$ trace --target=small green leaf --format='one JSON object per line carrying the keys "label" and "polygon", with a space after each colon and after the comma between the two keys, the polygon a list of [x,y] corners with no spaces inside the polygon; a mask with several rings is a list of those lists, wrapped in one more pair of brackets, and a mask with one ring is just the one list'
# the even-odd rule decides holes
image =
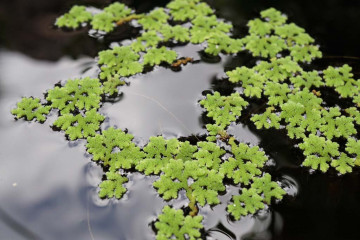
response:
{"label": "small green leaf", "polygon": [[201,235],[200,230],[204,227],[201,223],[203,217],[199,215],[200,216],[188,216],[184,217],[184,213],[181,209],[177,210],[168,206],[165,206],[162,211],[162,214],[159,215],[158,220],[155,224],[155,227],[157,230],[156,240],[166,240],[171,239],[184,240],[188,239],[195,240],[200,240]]}
{"label": "small green leaf", "polygon": [[323,137],[319,137],[313,134],[310,134],[309,137],[304,138],[304,142],[299,144],[299,148],[303,150],[306,157],[303,163],[304,166],[310,167],[315,170],[319,169],[323,172],[327,171],[329,167],[329,162],[332,162],[333,158],[340,155],[338,150],[339,144],[330,140],[327,140]]}
{"label": "small green leaf", "polygon": [[48,91],[47,100],[51,103],[51,107],[59,109],[61,114],[67,114],[75,110],[75,109],[88,111],[92,109],[97,109],[100,107],[101,95],[103,92],[99,79],[86,77],[82,79],[78,79],[68,80],[63,87],[56,87]]}
{"label": "small green leaf", "polygon": [[347,154],[343,153],[341,153],[339,158],[337,159],[333,159],[331,163],[331,166],[335,168],[336,168],[336,170],[342,174],[348,173],[352,172],[352,168],[355,164],[354,159],[348,157]]}
{"label": "small green leaf", "polygon": [[272,112],[274,108],[270,107],[266,109],[266,111],[262,114],[254,114],[251,118],[251,119],[254,123],[257,129],[261,129],[263,128],[268,129],[272,127],[279,129],[280,127],[280,122],[281,118],[275,113]]}
{"label": "small green leaf", "polygon": [[70,10],[68,13],[66,13],[57,19],[55,23],[56,26],[61,27],[73,28],[74,29],[79,27],[81,23],[87,22],[91,20],[93,15],[89,12],[85,10],[87,9],[83,6],[74,5]]}
{"label": "small green leaf", "polygon": [[175,51],[167,49],[167,48],[163,46],[164,47],[158,48],[150,48],[144,56],[144,64],[146,65],[155,66],[153,65],[158,65],[161,63],[165,63],[163,62],[170,64],[177,58],[177,54]]}
{"label": "small green leaf", "polygon": [[64,131],[69,136],[70,140],[75,140],[81,138],[86,138],[90,136],[95,136],[96,132],[100,128],[100,124],[105,118],[103,116],[96,112],[96,108],[86,112],[84,117],[81,113],[76,115],[70,114],[65,114],[59,117],[53,124],[55,126],[59,128]]}
{"label": "small green leaf", "polygon": [[146,30],[158,30],[162,28],[167,23],[169,16],[164,10],[164,8],[156,8],[149,13],[145,15],[145,16],[138,20],[138,23]]}
{"label": "small green leaf", "polygon": [[170,13],[175,21],[182,21],[191,20],[198,16],[206,16],[213,13],[213,10],[206,3],[200,2],[198,1],[200,0],[174,0],[169,3],[166,7],[170,9]]}
{"label": "small green leaf", "polygon": [[242,188],[242,193],[241,195],[237,195],[232,197],[232,203],[228,205],[227,210],[236,220],[239,220],[242,215],[245,216],[249,214],[249,213],[253,214],[257,211],[264,208],[263,199],[256,191],[256,190],[251,188],[249,189]]}
{"label": "small green leaf", "polygon": [[243,183],[244,185],[248,185],[252,179],[256,176],[261,174],[260,168],[262,168],[268,159],[264,152],[259,150],[259,146],[250,147],[242,142],[238,145],[235,143],[233,138],[230,138],[229,143],[231,146],[231,151],[234,157],[231,157],[221,165],[220,172],[230,178],[234,180],[235,184],[239,183]]}
{"label": "small green leaf", "polygon": [[106,175],[106,180],[102,181],[99,186],[100,189],[99,193],[99,197],[101,198],[105,198],[105,197],[109,198],[113,198],[114,197],[118,199],[121,199],[123,195],[126,191],[126,188],[122,185],[128,181],[128,178],[122,176],[118,173],[112,172],[107,172]]}
{"label": "small green leaf", "polygon": [[132,142],[133,136],[124,132],[120,129],[109,128],[109,129],[102,131],[102,134],[97,134],[93,137],[87,137],[88,144],[86,146],[89,153],[93,155],[93,161],[102,161],[104,166],[110,165],[110,168],[115,171],[121,168],[124,169],[128,169],[138,162],[142,159],[144,155],[136,145]]}
{"label": "small green leaf", "polygon": [[213,118],[217,125],[222,126],[226,126],[237,119],[237,117],[241,116],[241,112],[243,108],[247,106],[248,104],[237,92],[232,94],[229,96],[221,96],[219,92],[214,92],[214,94],[207,94],[206,99],[201,100],[200,103],[208,112],[207,116]]}
{"label": "small green leaf", "polygon": [[50,111],[51,107],[49,106],[44,106],[40,103],[40,99],[36,98],[30,98],[32,97],[28,98],[22,98],[22,100],[21,101],[17,103],[17,108],[11,110],[11,113],[16,116],[17,119],[24,118],[28,121],[35,119],[40,122],[44,122],[46,120],[46,116]]}
{"label": "small green leaf", "polygon": [[271,202],[272,197],[273,198],[281,200],[286,192],[280,187],[278,183],[271,181],[271,175],[267,173],[262,177],[260,178],[254,178],[254,181],[250,188],[256,189],[257,193],[259,194],[263,194],[264,198],[264,201],[268,204],[272,203]]}
{"label": "small green leaf", "polygon": [[215,143],[209,142],[198,142],[197,146],[199,147],[199,150],[193,155],[195,159],[197,159],[199,163],[199,166],[202,167],[204,166],[210,169],[218,170],[222,161],[221,158],[226,152],[226,151],[222,149],[217,145]]}

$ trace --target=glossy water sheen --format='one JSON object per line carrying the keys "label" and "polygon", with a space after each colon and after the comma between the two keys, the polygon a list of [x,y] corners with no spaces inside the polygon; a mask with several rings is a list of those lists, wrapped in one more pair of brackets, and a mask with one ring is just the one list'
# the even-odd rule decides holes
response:
{"label": "glossy water sheen", "polygon": [[[106,47],[110,42],[122,38],[122,30],[114,38],[106,38],[101,42],[87,38],[85,32],[65,33],[49,28],[60,8],[64,10],[70,5],[61,5],[67,1],[34,1],[29,8],[28,1],[17,0],[0,3],[0,9],[10,20],[0,26],[8,26],[0,41],[5,46],[0,53],[0,239],[125,239],[130,240],[155,239],[151,224],[166,203],[159,198],[151,185],[157,177],[145,177],[139,174],[129,174],[128,192],[121,201],[99,200],[96,192],[103,173],[85,152],[84,141],[66,142],[63,133],[52,131],[49,126],[54,119],[54,115],[43,124],[15,121],[9,113],[22,96],[40,96],[57,82],[80,76],[96,76],[97,69],[93,57],[99,49]],[[240,123],[230,125],[229,130],[238,140],[262,147],[271,158],[268,168],[275,178],[280,180],[289,194],[281,201],[253,216],[244,217],[239,221],[234,221],[225,214],[225,208],[232,195],[240,190],[235,186],[228,186],[226,195],[221,196],[222,205],[201,208],[207,239],[359,239],[358,222],[360,215],[360,176],[358,171],[341,178],[332,173],[326,174],[314,173],[310,175],[308,170],[300,167],[302,156],[289,139],[277,131],[257,131],[245,116]],[[114,103],[105,103],[101,110],[108,118],[101,127],[115,126],[128,129],[139,144],[145,144],[149,136],[162,134],[167,137],[184,137],[194,134],[203,134],[206,120],[198,103],[204,90],[214,89],[224,92],[231,92],[232,88],[221,80],[224,70],[255,62],[244,53],[236,57],[224,57],[217,63],[202,62],[186,65],[180,73],[160,66],[145,76],[139,75],[129,79],[130,85],[122,88],[123,96]],[[314,63],[314,67],[323,68],[330,64],[350,64],[359,74],[360,62],[355,58],[333,57],[332,55],[343,55],[360,56],[360,50],[353,39],[360,25],[352,25],[353,31],[349,32],[345,26],[359,20],[359,6],[358,2],[328,1],[324,7],[323,14],[319,15],[320,4],[313,1],[277,1],[273,3],[268,1],[253,1],[228,0],[224,1],[208,1],[211,5],[217,8],[219,15],[233,22],[239,35],[244,34],[246,22],[261,10],[272,5],[289,14],[291,20],[306,28],[320,42],[326,59]],[[129,5],[144,11],[167,1],[129,1]],[[177,49],[183,55],[200,59],[197,46],[188,45]],[[187,202],[182,193],[180,198],[169,203],[179,208]],[[68,56],[79,56],[75,61]],[[29,10],[16,14],[20,9]],[[36,60],[28,56],[44,59]],[[18,49],[20,52],[5,49]]]}

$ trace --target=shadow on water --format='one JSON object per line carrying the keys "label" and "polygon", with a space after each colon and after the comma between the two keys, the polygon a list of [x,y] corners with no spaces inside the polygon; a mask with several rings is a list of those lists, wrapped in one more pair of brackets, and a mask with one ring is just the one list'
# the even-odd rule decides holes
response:
{"label": "shadow on water", "polygon": [[[127,38],[126,29],[118,29],[115,34],[100,41],[87,37],[87,30],[63,32],[52,27],[55,18],[73,5],[74,0],[58,1],[33,1],[16,0],[0,2],[0,116],[0,147],[0,239],[135,239],[155,239],[149,223],[155,220],[165,203],[157,195],[151,184],[156,179],[134,174],[129,175],[128,191],[121,201],[100,200],[97,196],[97,186],[101,180],[103,172],[96,164],[90,163],[90,156],[85,154],[84,141],[67,143],[62,132],[53,132],[49,126],[53,117],[43,124],[15,121],[9,113],[22,96],[42,96],[44,91],[60,81],[79,76],[96,76],[97,71],[93,57],[101,50],[107,48],[110,42]],[[359,239],[358,222],[360,215],[360,176],[359,171],[340,177],[333,172],[323,174],[299,167],[304,157],[282,131],[259,131],[245,118],[238,123],[230,125],[229,130],[238,140],[262,147],[274,162],[269,168],[275,179],[280,180],[290,194],[281,201],[253,216],[244,217],[239,221],[234,221],[225,214],[226,206],[232,194],[238,194],[239,188],[235,186],[227,186],[227,193],[221,196],[221,205],[202,208],[207,240],[257,239]],[[123,87],[120,101],[105,103],[101,111],[108,117],[102,127],[116,126],[128,129],[140,144],[145,144],[149,136],[162,134],[168,137],[187,137],[194,134],[205,134],[204,125],[207,121],[198,102],[203,96],[204,91],[214,90],[226,93],[234,92],[235,87],[222,80],[224,72],[239,66],[253,66],[256,60],[245,53],[208,63],[197,47],[190,44],[177,49],[182,55],[202,59],[199,63],[187,65],[179,73],[160,66],[148,74],[131,77],[129,86]],[[321,46],[325,58],[314,62],[313,67],[319,70],[331,65],[350,64],[356,74],[360,74],[360,49],[355,32],[360,32],[359,17],[360,5],[358,1],[281,1],[208,0],[220,16],[234,23],[236,35],[244,36],[248,19],[257,17],[260,10],[273,6],[288,14],[290,20],[305,28]],[[144,13],[155,6],[164,6],[167,1],[150,1],[127,0],[122,1]],[[76,4],[107,5],[112,1],[80,0]]]}

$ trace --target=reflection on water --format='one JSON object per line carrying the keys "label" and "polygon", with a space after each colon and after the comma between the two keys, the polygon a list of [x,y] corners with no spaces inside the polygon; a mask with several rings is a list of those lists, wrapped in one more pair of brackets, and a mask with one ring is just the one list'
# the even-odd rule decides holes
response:
{"label": "reflection on water", "polygon": [[[71,78],[83,76],[96,76],[96,66],[92,58],[83,58],[76,61],[64,58],[55,63],[33,60],[17,53],[2,51],[0,59],[0,74],[2,94],[0,99],[1,115],[0,124],[1,128],[0,143],[2,150],[0,154],[0,210],[0,237],[8,239],[101,239],[154,239],[154,234],[149,225],[161,211],[165,203],[157,195],[151,185],[155,178],[145,177],[139,174],[131,174],[128,185],[129,191],[121,201],[98,199],[96,189],[102,177],[102,170],[94,163],[90,163],[90,156],[85,153],[84,140],[68,143],[61,132],[54,132],[49,127],[55,116],[50,117],[44,124],[14,120],[9,111],[22,96],[42,97],[44,90],[52,88],[55,83]],[[124,87],[121,101],[114,103],[106,103],[102,110],[109,119],[102,127],[115,125],[127,129],[143,142],[151,135],[163,134],[169,137],[187,136],[193,133],[198,134],[204,133],[201,117],[202,110],[198,103],[203,90],[211,88],[211,79],[222,73],[225,59],[215,64],[199,63],[186,66],[179,73],[160,67],[146,76],[137,76],[130,80],[130,86]],[[205,216],[205,227],[212,230],[210,236],[216,239],[225,239],[232,232],[238,236],[250,231],[257,224],[255,218],[245,218],[238,223],[228,222],[224,210],[227,200],[236,189],[222,197],[223,203],[212,210],[208,207],[202,210]],[[185,55],[195,54],[198,58],[196,46],[188,46],[178,50]],[[218,221],[229,231],[221,238]],[[176,200],[169,204],[179,204]]]}

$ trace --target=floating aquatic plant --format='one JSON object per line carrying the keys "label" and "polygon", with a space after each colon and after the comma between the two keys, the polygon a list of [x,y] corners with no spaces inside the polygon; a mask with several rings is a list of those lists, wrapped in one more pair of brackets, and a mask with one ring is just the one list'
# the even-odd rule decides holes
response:
{"label": "floating aquatic plant", "polygon": [[[11,112],[16,117],[30,121],[36,119],[42,123],[52,108],[59,110],[59,117],[52,125],[64,131],[70,140],[87,139],[87,151],[92,155],[92,159],[105,170],[103,181],[99,185],[99,197],[104,198],[121,198],[126,191],[124,184],[128,181],[127,174],[137,171],[146,175],[158,175],[153,185],[163,200],[177,199],[180,191],[184,191],[189,201],[185,211],[165,206],[155,223],[158,239],[201,239],[202,217],[197,209],[208,204],[214,205],[220,203],[219,194],[226,190],[225,185],[230,181],[238,185],[241,194],[233,196],[226,210],[237,220],[242,216],[255,213],[276,199],[282,199],[285,192],[279,183],[271,179],[271,175],[262,169],[269,158],[259,147],[236,141],[227,131],[228,126],[248,118],[254,123],[257,129],[285,129],[288,136],[296,141],[305,158],[302,165],[325,172],[331,167],[341,174],[350,173],[355,166],[360,166],[360,144],[357,138],[357,128],[360,123],[360,94],[358,80],[354,79],[351,66],[334,67],[330,66],[323,71],[311,70],[307,63],[322,56],[318,46],[314,44],[314,39],[302,28],[293,23],[287,23],[288,17],[272,7],[262,11],[259,17],[248,22],[249,34],[240,38],[232,37],[232,24],[216,17],[210,6],[199,0],[173,0],[163,8],[156,8],[148,13],[138,14],[122,3],[113,3],[101,10],[89,12],[85,6],[75,6],[67,13],[57,19],[55,25],[74,29],[89,24],[93,29],[110,34],[118,26],[134,20],[130,27],[137,26],[139,34],[130,41],[118,43],[115,47],[99,52],[97,60],[100,70],[98,78],[70,79],[64,84],[47,91],[46,102],[41,103],[39,98],[23,98]],[[226,72],[228,81],[239,87],[230,94],[220,94],[217,90],[200,101],[200,106],[204,108],[212,122],[206,124],[206,139],[195,143],[174,138],[166,139],[162,136],[152,136],[141,149],[133,140],[134,136],[120,129],[110,128],[103,130],[99,126],[105,118],[98,111],[107,97],[118,93],[118,88],[124,85],[127,77],[142,73],[150,67],[161,64],[175,66],[194,62],[191,58],[178,58],[177,52],[170,47],[180,43],[202,44],[204,52],[210,55],[235,54],[248,50],[254,57],[261,57],[254,66],[240,66]],[[344,109],[340,106],[330,106],[322,97],[322,91],[333,88],[344,99],[355,104]],[[253,108],[254,97],[263,103],[259,108]],[[246,115],[241,116],[245,109]]]}
{"label": "floating aquatic plant", "polygon": [[158,220],[155,224],[155,228],[158,230],[156,238],[158,240],[165,240],[174,238],[179,240],[192,239],[190,240],[200,239],[201,234],[200,231],[203,227],[201,223],[203,217],[199,215],[200,216],[184,216],[184,212],[180,209],[177,210],[168,206],[165,206],[162,211],[162,214],[159,215]]}
{"label": "floating aquatic plant", "polygon": [[30,121],[34,119],[34,118],[40,122],[44,122],[46,120],[46,116],[49,112],[51,108],[50,106],[44,106],[40,103],[40,99],[36,98],[30,98],[24,98],[19,102],[17,104],[17,108],[11,110],[11,113],[16,116],[17,119],[24,118],[28,121]]}
{"label": "floating aquatic plant", "polygon": [[56,87],[48,91],[46,99],[48,101],[51,103],[51,107],[59,110],[61,114],[67,114],[76,110],[84,110],[88,111],[92,109],[97,109],[100,107],[101,95],[103,92],[99,79],[86,77],[87,78],[68,80],[63,87]]}

